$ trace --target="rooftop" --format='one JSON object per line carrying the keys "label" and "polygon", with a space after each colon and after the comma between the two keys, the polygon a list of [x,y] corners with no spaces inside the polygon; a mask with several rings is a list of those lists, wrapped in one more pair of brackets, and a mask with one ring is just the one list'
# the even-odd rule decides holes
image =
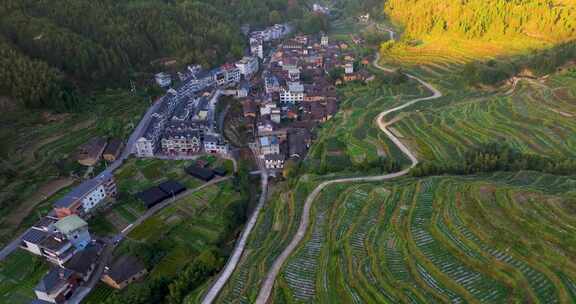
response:
{"label": "rooftop", "polygon": [[57,208],[64,208],[69,207],[78,200],[91,191],[100,185],[104,182],[112,179],[112,175],[106,171],[96,177],[82,183],[76,187],[64,197],[55,202],[54,206]]}
{"label": "rooftop", "polygon": [[35,288],[35,290],[47,293],[51,293],[60,286],[66,283],[69,278],[73,275],[73,271],[63,268],[58,267],[54,267],[42,278]]}
{"label": "rooftop", "polygon": [[135,275],[144,270],[145,270],[144,264],[135,257],[131,256],[122,256],[118,258],[108,270],[107,275],[117,283],[123,282],[131,278]]}
{"label": "rooftop", "polygon": [[57,230],[66,235],[70,233],[80,229],[88,226],[88,224],[82,219],[77,215],[71,215],[59,220],[59,221],[54,224],[54,226]]}

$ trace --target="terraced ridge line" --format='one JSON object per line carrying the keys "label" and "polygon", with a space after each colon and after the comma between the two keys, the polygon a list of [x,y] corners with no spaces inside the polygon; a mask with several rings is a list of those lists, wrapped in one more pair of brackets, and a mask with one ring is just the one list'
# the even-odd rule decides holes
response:
{"label": "terraced ridge line", "polygon": [[[292,240],[274,262],[267,275],[258,294],[256,301],[257,304],[266,304],[271,295],[274,283],[282,267],[290,256],[298,246],[305,236],[310,223],[310,215],[311,207],[314,201],[323,190],[329,185],[341,183],[368,182],[375,182],[393,179],[407,175],[419,162],[414,153],[395,136],[392,132],[387,129],[388,123],[383,119],[388,115],[400,111],[419,102],[437,99],[443,96],[442,93],[430,84],[413,75],[406,74],[406,76],[418,82],[433,93],[431,96],[414,99],[404,104],[380,113],[377,117],[376,122],[381,131],[409,158],[411,163],[410,167],[399,172],[384,175],[337,179],[323,182],[310,193],[305,202],[299,227]],[[380,54],[378,52],[376,58],[373,63],[375,67],[383,71],[388,72],[393,71],[379,65]]]}

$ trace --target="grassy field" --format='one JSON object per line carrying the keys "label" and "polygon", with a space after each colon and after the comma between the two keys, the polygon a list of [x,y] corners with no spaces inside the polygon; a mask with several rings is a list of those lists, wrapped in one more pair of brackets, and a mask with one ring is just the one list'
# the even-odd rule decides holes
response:
{"label": "grassy field", "polygon": [[443,161],[457,159],[468,150],[481,144],[496,141],[505,143],[523,152],[558,158],[576,158],[576,98],[574,92],[576,85],[576,78],[560,74],[551,77],[544,83],[533,81],[521,81],[514,92],[509,95],[502,94],[477,97],[445,104],[435,102],[413,108],[409,113],[403,114],[403,118],[392,126],[393,131],[414,150],[421,159]]}
{"label": "grassy field", "polygon": [[[194,160],[180,160],[176,161],[170,160],[140,159],[129,159],[120,169],[115,172],[115,177],[119,193],[118,199],[111,208],[104,210],[90,220],[90,229],[100,235],[114,234],[120,231],[140,217],[146,210],[142,202],[135,197],[137,193],[150,187],[155,186],[167,180],[175,180],[183,184],[188,189],[193,189],[201,186],[203,182],[187,174],[184,169],[194,163]],[[213,156],[205,156],[200,157],[213,167],[217,167],[222,166],[228,168],[231,173],[233,171],[231,161],[217,158]]]}
{"label": "grassy field", "polygon": [[[576,179],[558,177],[530,172],[521,172],[512,174],[499,174],[482,177],[458,178],[448,177],[417,180],[405,179],[396,183],[343,185],[330,189],[331,199],[320,198],[313,207],[313,220],[305,240],[285,265],[275,287],[273,303],[443,303],[447,302],[526,303],[569,303],[575,300],[573,290],[576,279],[576,265],[571,258],[576,253],[574,192],[566,193],[576,187]],[[252,270],[243,275],[249,278],[259,270]]]}
{"label": "grassy field", "polygon": [[225,182],[219,185],[214,185],[179,200],[144,222],[132,231],[128,236],[129,241],[150,244],[158,243],[164,253],[162,257],[150,272],[150,276],[156,278],[173,276],[181,270],[182,266],[192,261],[196,255],[209,247],[214,247],[226,239],[228,224],[225,211],[236,199],[236,194],[230,182]]}
{"label": "grassy field", "polygon": [[41,278],[49,269],[47,264],[38,257],[21,250],[17,250],[0,263],[0,303],[25,304],[36,298],[33,290]]}
{"label": "grassy field", "polygon": [[104,91],[93,97],[78,114],[50,114],[48,119],[45,112],[33,110],[17,110],[0,113],[0,139],[2,143],[0,155],[4,161],[0,162],[0,240],[0,244],[9,240],[15,232],[23,229],[30,224],[23,220],[30,215],[36,217],[38,211],[45,212],[49,209],[49,202],[41,195],[34,197],[38,190],[49,193],[53,191],[47,188],[60,189],[58,185],[51,185],[50,182],[69,177],[71,173],[82,176],[86,169],[68,158],[79,146],[94,136],[117,136],[125,139],[139,120],[142,114],[149,105],[147,95],[133,95],[121,90],[113,91]]}

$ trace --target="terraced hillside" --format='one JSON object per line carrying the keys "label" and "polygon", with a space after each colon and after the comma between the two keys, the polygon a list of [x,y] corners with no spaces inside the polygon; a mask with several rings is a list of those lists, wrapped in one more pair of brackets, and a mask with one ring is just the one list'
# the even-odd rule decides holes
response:
{"label": "terraced hillside", "polygon": [[405,141],[424,160],[437,160],[444,161],[457,159],[467,151],[482,144],[496,141],[503,142],[523,152],[558,158],[576,158],[576,78],[562,74],[551,76],[544,82],[533,80],[521,80],[512,93],[506,94],[482,96],[451,102],[450,106],[434,107],[415,108],[392,126],[393,132]]}
{"label": "terraced hillside", "polygon": [[[342,185],[328,189],[332,199],[320,198],[314,205],[311,225],[306,238],[285,265],[275,285],[273,303],[475,303],[573,303],[576,299],[576,263],[571,259],[576,253],[576,203],[575,198],[576,178],[560,177],[530,172],[505,173],[473,178],[436,177],[419,180],[406,179],[392,183]],[[256,271],[248,269],[244,277],[249,277]],[[242,303],[231,298],[231,303]]]}
{"label": "terraced hillside", "polygon": [[335,117],[323,124],[319,133],[319,137],[312,149],[308,158],[308,169],[312,172],[321,167],[326,168],[327,172],[350,170],[352,165],[356,165],[366,162],[372,162],[381,157],[387,157],[391,155],[398,160],[403,160],[403,155],[376,126],[374,122],[378,114],[384,110],[401,104],[415,97],[425,95],[423,88],[411,80],[400,84],[371,84],[370,86],[350,84],[340,89],[341,100],[339,112]]}

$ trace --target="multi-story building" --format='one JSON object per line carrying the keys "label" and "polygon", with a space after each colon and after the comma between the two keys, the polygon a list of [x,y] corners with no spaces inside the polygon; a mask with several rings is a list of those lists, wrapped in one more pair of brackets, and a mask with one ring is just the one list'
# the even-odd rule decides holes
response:
{"label": "multi-story building", "polygon": [[94,178],[84,182],[75,188],[69,193],[62,198],[55,202],[54,207],[56,215],[60,218],[63,218],[72,214],[83,215],[87,214],[98,205],[105,200],[116,196],[117,192],[116,186],[113,175],[107,171]]}
{"label": "multi-story building", "polygon": [[239,83],[241,79],[241,73],[239,68],[233,65],[225,65],[213,71],[213,72],[217,86],[226,86]]}
{"label": "multi-story building", "polygon": [[203,130],[198,124],[190,121],[186,121],[184,122],[174,122],[168,125],[165,130],[161,140],[162,152],[167,155],[191,155],[200,152],[202,148],[202,141],[201,141]]}
{"label": "multi-story building", "polygon": [[59,220],[59,221],[54,224],[54,228],[60,233],[68,240],[69,240],[76,249],[83,250],[91,242],[91,238],[90,234],[88,230],[88,224],[82,219],[76,215],[71,215]]}
{"label": "multi-story building", "polygon": [[263,136],[259,138],[259,143],[260,155],[263,156],[274,154],[279,154],[280,152],[280,142],[277,136]]}
{"label": "multi-story building", "polygon": [[34,289],[35,294],[39,300],[51,303],[66,303],[72,296],[79,284],[80,279],[76,273],[67,269],[59,267],[54,267],[44,276]]}
{"label": "multi-story building", "polygon": [[324,34],[322,34],[321,39],[321,46],[325,46],[324,47],[329,45],[329,39],[328,35]]}
{"label": "multi-story building", "polygon": [[252,55],[255,56],[256,56],[261,59],[264,59],[264,53],[263,44],[263,40],[260,38],[256,38],[252,37],[251,39],[250,37],[250,50]]}
{"label": "multi-story building", "polygon": [[270,94],[279,92],[281,88],[277,77],[269,73],[268,73],[264,76],[265,88],[266,94]]}
{"label": "multi-story building", "polygon": [[[42,221],[28,230],[22,238],[20,247],[36,255],[41,256],[50,262],[57,265],[62,266],[74,256],[78,251],[83,250],[91,241],[91,237],[88,230],[88,224],[76,215],[72,215],[54,222],[54,219],[47,217]],[[42,222],[49,222],[44,226]]]}
{"label": "multi-story building", "polygon": [[283,87],[280,91],[280,102],[286,104],[293,104],[298,103],[303,101],[304,97],[304,87],[301,83],[297,82],[289,82],[286,87]]}
{"label": "multi-story building", "polygon": [[279,154],[273,154],[269,155],[265,155],[264,157],[265,167],[268,169],[282,169],[284,168],[285,158],[283,155]]}
{"label": "multi-story building", "polygon": [[249,57],[245,57],[236,63],[236,67],[240,70],[241,75],[246,79],[250,79],[253,75],[257,73],[259,68],[259,63],[257,58],[253,56]]}
{"label": "multi-story building", "polygon": [[204,138],[203,143],[205,152],[226,155],[229,153],[229,145],[220,134],[208,134],[204,136]]}

